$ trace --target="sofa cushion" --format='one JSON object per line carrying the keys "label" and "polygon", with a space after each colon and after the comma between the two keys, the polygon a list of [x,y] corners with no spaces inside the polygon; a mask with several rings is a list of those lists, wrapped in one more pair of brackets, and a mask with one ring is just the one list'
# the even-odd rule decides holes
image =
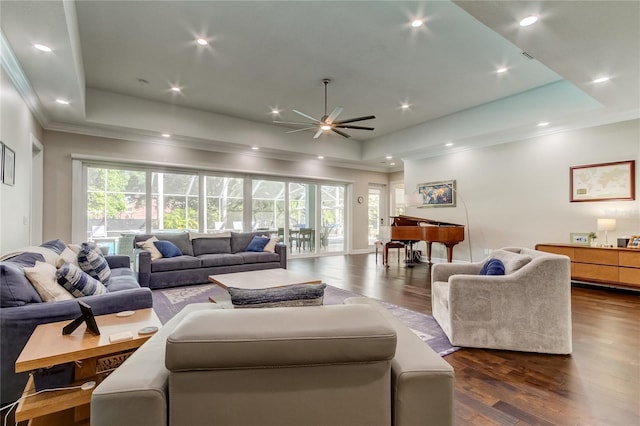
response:
{"label": "sofa cushion", "polygon": [[112,269],[112,275],[110,280],[105,285],[109,292],[114,292],[129,289],[135,289],[140,287],[132,270],[128,268],[119,268],[115,269]]}
{"label": "sofa cushion", "polygon": [[164,258],[169,258],[183,255],[181,251],[176,245],[169,241],[163,240],[158,240],[153,243],[160,252]]}
{"label": "sofa cushion", "polygon": [[232,304],[236,308],[251,308],[268,307],[291,306],[318,306],[323,304],[324,291],[327,285],[324,282],[319,284],[300,284],[262,289],[245,289],[229,287],[227,289],[231,297]]}
{"label": "sofa cushion", "polygon": [[251,232],[247,233],[239,232],[231,232],[231,253],[236,253],[243,252],[247,251],[247,248],[253,239],[256,233]]}
{"label": "sofa cushion", "polygon": [[271,237],[269,240],[269,241],[264,248],[263,251],[266,252],[274,253],[275,251],[276,246],[279,241],[279,237]]}
{"label": "sofa cushion", "polygon": [[510,274],[518,270],[527,264],[532,260],[532,257],[528,255],[524,255],[505,250],[499,249],[493,251],[489,257],[501,260],[504,265],[505,274]]}
{"label": "sofa cushion", "polygon": [[97,295],[103,294],[108,292],[105,286],[99,281],[93,278],[83,271],[76,265],[66,263],[57,271],[56,275],[59,283],[75,297],[79,297]]}
{"label": "sofa cushion", "polygon": [[269,241],[269,237],[258,236],[254,236],[253,238],[247,247],[246,251],[249,252],[263,252],[264,248]]}
{"label": "sofa cushion", "polygon": [[280,257],[277,253],[261,252],[243,252],[237,254],[243,257],[243,263],[257,263],[276,262],[280,262]]}
{"label": "sofa cushion", "polygon": [[201,260],[192,256],[183,255],[177,257],[157,259],[151,263],[151,272],[159,272],[200,268],[202,265]]}
{"label": "sofa cushion", "polygon": [[55,240],[48,241],[41,244],[40,247],[43,247],[51,250],[55,252],[59,255],[61,254],[66,247],[66,243],[63,241],[59,239],[53,239]]}
{"label": "sofa cushion", "polygon": [[83,243],[77,257],[78,265],[81,269],[93,278],[103,283],[107,282],[112,274],[108,263],[100,251],[92,248],[86,243]]}
{"label": "sofa cushion", "polygon": [[496,258],[491,258],[485,263],[479,273],[479,275],[505,275],[505,269],[504,265],[502,261]]}
{"label": "sofa cushion", "polygon": [[57,268],[61,267],[65,263],[69,263],[78,264],[77,254],[80,249],[78,245],[78,252],[75,251],[69,247],[65,247],[65,248],[59,256],[56,262],[55,267]]}
{"label": "sofa cushion", "polygon": [[44,302],[53,302],[73,299],[73,296],[57,282],[56,273],[57,271],[55,267],[45,262],[36,261],[35,265],[32,267],[25,267],[24,270],[25,274]]}
{"label": "sofa cushion", "polygon": [[192,242],[194,254],[195,256],[199,256],[207,254],[214,254],[231,253],[231,248],[230,237],[213,237],[209,238],[201,238],[193,239]]}
{"label": "sofa cushion", "polygon": [[0,304],[2,308],[7,307],[11,307],[22,306],[28,303],[38,303],[43,301],[24,273],[24,267],[31,267],[35,265],[36,261],[44,262],[45,258],[42,254],[38,253],[25,252],[4,261],[0,262]]}
{"label": "sofa cushion", "polygon": [[189,239],[192,240],[203,238],[230,238],[231,236],[231,231],[223,230],[218,230],[210,232],[204,233],[189,232]]}
{"label": "sofa cushion", "polygon": [[225,266],[240,265],[245,263],[242,254],[221,253],[219,254],[204,254],[197,257],[202,260],[202,267],[212,267]]}

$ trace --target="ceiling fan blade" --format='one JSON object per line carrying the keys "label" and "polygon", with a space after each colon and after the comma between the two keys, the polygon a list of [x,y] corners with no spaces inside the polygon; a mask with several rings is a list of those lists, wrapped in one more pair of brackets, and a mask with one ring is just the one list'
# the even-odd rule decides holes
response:
{"label": "ceiling fan blade", "polygon": [[316,133],[313,138],[315,139],[319,138],[320,134],[321,135],[323,131],[320,127]]}
{"label": "ceiling fan blade", "polygon": [[315,123],[301,122],[294,122],[278,121],[274,121],[271,123],[280,124],[288,124],[305,125],[312,125]]}
{"label": "ceiling fan blade", "polygon": [[313,127],[309,127],[298,129],[285,132],[286,133],[293,133],[297,132],[304,131],[317,128],[317,126],[311,126]]}
{"label": "ceiling fan blade", "polygon": [[370,127],[359,126],[347,125],[340,125],[336,124],[335,127],[340,128],[348,129],[367,130],[373,131],[376,128]]}
{"label": "ceiling fan blade", "polygon": [[329,124],[333,123],[333,122],[343,110],[343,108],[341,107],[336,107],[331,113],[324,121]]}
{"label": "ceiling fan blade", "polygon": [[371,116],[366,116],[348,119],[340,121],[334,122],[333,124],[337,125],[367,120],[373,119],[377,118],[373,115],[369,115]]}
{"label": "ceiling fan blade", "polygon": [[298,114],[316,123],[320,123],[320,120],[318,120],[304,113],[294,109],[293,112]]}
{"label": "ceiling fan blade", "polygon": [[337,129],[332,127],[331,130],[336,133],[346,138],[350,138],[350,135],[347,134],[338,130]]}

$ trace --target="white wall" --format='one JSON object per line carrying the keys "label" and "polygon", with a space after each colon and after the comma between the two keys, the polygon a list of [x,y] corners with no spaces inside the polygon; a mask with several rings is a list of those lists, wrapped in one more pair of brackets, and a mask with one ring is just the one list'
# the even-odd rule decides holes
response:
{"label": "white wall", "polygon": [[[418,183],[453,179],[457,181],[458,199],[456,208],[409,208],[407,214],[466,225],[470,235],[473,261],[478,261],[485,257],[485,250],[513,245],[533,248],[538,243],[569,243],[569,233],[596,231],[596,219],[600,217],[613,217],[617,219],[617,230],[609,233],[609,243],[614,243],[617,236],[640,234],[640,119],[614,124],[558,133],[530,139],[421,160],[405,160],[405,192],[414,191]],[[573,203],[569,201],[569,167],[574,166],[636,159],[636,201],[585,202]],[[468,239],[454,248],[454,259],[469,261],[469,247]],[[446,258],[444,247],[438,244],[434,246],[433,257]],[[467,224],[463,201],[466,202],[469,219]],[[598,242],[603,242],[604,236],[601,231]]]}
{"label": "white wall", "polygon": [[[354,197],[367,194],[369,183],[388,185],[388,175],[383,173],[360,171],[352,169],[326,166],[321,160],[295,161],[287,161],[261,158],[250,151],[245,155],[215,152],[170,145],[137,142],[52,131],[45,131],[44,138],[45,153],[44,160],[44,239],[60,238],[66,241],[71,241],[72,170],[72,154],[127,161],[133,160],[151,162],[159,164],[180,165],[196,169],[240,172],[312,179],[324,179],[334,181],[349,182],[352,186]],[[349,204],[351,216],[365,220],[352,220],[351,252],[362,252],[368,249],[367,232],[367,203],[361,205],[351,200]]]}
{"label": "white wall", "polygon": [[10,80],[4,69],[0,69],[0,140],[15,152],[16,163],[15,186],[0,184],[0,253],[7,252],[30,244],[30,232],[29,228],[31,212],[31,204],[30,197],[32,173],[32,135],[37,139],[42,139],[42,129]]}

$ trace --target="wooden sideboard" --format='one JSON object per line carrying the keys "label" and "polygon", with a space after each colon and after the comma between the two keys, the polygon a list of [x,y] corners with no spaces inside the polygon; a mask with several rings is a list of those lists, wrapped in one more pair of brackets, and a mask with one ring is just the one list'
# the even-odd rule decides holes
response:
{"label": "wooden sideboard", "polygon": [[631,289],[640,290],[640,250],[614,247],[610,248],[581,246],[565,244],[537,244],[534,249],[546,252],[565,255],[571,259],[571,280],[602,284]]}

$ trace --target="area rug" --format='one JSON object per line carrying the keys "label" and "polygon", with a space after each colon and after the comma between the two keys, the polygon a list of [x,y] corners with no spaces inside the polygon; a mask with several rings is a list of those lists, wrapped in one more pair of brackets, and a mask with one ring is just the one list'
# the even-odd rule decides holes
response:
{"label": "area rug", "polygon": [[[195,303],[209,302],[209,297],[225,307],[231,308],[231,303],[228,293],[217,285],[209,284],[154,290],[153,293],[153,306],[160,320],[164,324],[188,304]],[[452,346],[444,333],[433,317],[385,302],[379,301],[387,309],[407,326],[437,353],[443,357],[461,348]],[[363,297],[362,295],[327,285],[324,297],[324,305],[331,305],[340,304],[348,297]]]}

